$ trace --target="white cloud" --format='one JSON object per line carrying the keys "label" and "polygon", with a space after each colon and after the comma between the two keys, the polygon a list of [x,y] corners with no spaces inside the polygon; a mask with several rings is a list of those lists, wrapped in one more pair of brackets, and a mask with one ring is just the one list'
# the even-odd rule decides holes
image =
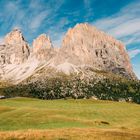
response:
{"label": "white cloud", "polygon": [[0,37],[0,45],[4,44],[4,40],[3,37]]}
{"label": "white cloud", "polygon": [[[52,36],[52,37],[55,42],[59,42],[58,39],[59,38],[61,33],[64,30],[62,25],[65,25],[69,23],[69,21],[65,18],[57,19],[58,12],[64,2],[64,0],[51,0],[47,2],[40,0],[36,1],[34,0],[30,0],[29,3],[25,3],[25,6],[22,1],[23,0],[18,0],[16,1],[5,1],[3,5],[1,6],[3,7],[0,13],[0,20],[3,24],[0,26],[0,30],[4,33],[8,31],[9,32],[16,27],[19,27],[23,32],[25,36],[25,38],[28,38],[28,40],[31,44],[32,39],[36,36],[44,32],[48,32],[49,29],[49,31]],[[57,33],[57,38],[56,35],[54,35],[53,36],[54,31],[59,32],[60,30],[60,34]],[[5,35],[6,34],[1,34],[1,36]],[[58,26],[58,24],[61,24],[61,26]],[[50,29],[50,27],[54,27]]]}
{"label": "white cloud", "polygon": [[7,9],[9,11],[13,12],[19,8],[17,6],[18,2],[14,2],[10,1],[5,5],[5,9]]}
{"label": "white cloud", "polygon": [[90,5],[91,3],[91,1],[89,0],[83,0],[84,2],[85,7],[88,8],[92,5]]}
{"label": "white cloud", "polygon": [[136,49],[128,51],[128,53],[130,57],[130,58],[134,58],[136,55],[140,54],[140,49]]}
{"label": "white cloud", "polygon": [[136,74],[140,81],[140,65],[133,65],[133,68]]}
{"label": "white cloud", "polygon": [[119,12],[116,14],[112,15],[112,16],[100,19],[94,22],[92,22],[92,24],[103,30],[117,38],[123,41],[124,41],[125,44],[130,45],[131,45],[137,42],[137,43],[139,42],[140,44],[140,36],[139,38],[140,32],[140,3],[131,3],[131,4],[125,7]]}
{"label": "white cloud", "polygon": [[124,21],[126,22],[119,24],[121,25],[118,25],[112,29],[109,30],[109,33],[119,38],[125,37],[136,33],[140,32],[140,19],[131,19],[133,20]]}
{"label": "white cloud", "polygon": [[29,26],[30,29],[35,29],[40,27],[42,23],[45,19],[46,17],[47,19],[48,13],[47,11],[44,11],[40,13],[31,20],[31,24]]}
{"label": "white cloud", "polygon": [[140,33],[136,33],[132,35],[130,35],[127,37],[123,37],[122,41],[126,44],[124,45],[131,45],[135,43],[135,44],[139,44],[140,42]]}
{"label": "white cloud", "polygon": [[48,33],[53,41],[54,46],[56,47],[60,47],[62,42],[62,40],[64,36],[64,35],[66,32],[63,28],[64,26],[70,23],[70,21],[66,18],[62,18],[64,17],[61,18],[58,20],[56,25],[55,26],[51,26],[49,29],[48,31],[47,29],[47,35]]}
{"label": "white cloud", "polygon": [[92,0],[83,0],[85,9],[86,10],[84,18],[86,19],[84,20],[88,20],[88,18],[94,15],[93,11],[92,7],[93,9],[92,4],[94,1],[95,0],[90,1]]}
{"label": "white cloud", "polygon": [[55,34],[55,36],[52,35],[51,38],[52,36],[53,43],[55,47],[61,47],[63,38],[65,34],[65,32],[63,31],[60,32]]}

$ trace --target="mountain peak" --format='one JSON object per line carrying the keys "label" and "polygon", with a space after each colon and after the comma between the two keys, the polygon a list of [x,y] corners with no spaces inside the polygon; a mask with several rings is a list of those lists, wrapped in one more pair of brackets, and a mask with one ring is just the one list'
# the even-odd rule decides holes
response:
{"label": "mountain peak", "polygon": [[33,42],[33,52],[35,52],[35,54],[38,50],[43,49],[49,49],[53,47],[51,46],[53,46],[49,36],[46,35],[46,34],[42,34],[38,36]]}
{"label": "mountain peak", "polygon": [[97,28],[87,23],[78,23],[73,27],[76,28],[86,28],[87,29],[91,27],[93,28]]}
{"label": "mountain peak", "polygon": [[27,60],[30,54],[30,51],[29,46],[25,40],[22,33],[19,29],[14,29],[14,30],[7,34],[4,39],[4,44],[2,48],[1,46],[1,50],[0,52],[1,56],[0,61],[1,64],[21,64]]}
{"label": "mountain peak", "polygon": [[[104,71],[108,73],[113,73],[124,76],[130,79],[136,79],[135,75],[132,68],[129,57],[126,51],[125,47],[122,43],[111,36],[93,26],[86,23],[81,23],[68,30],[66,34],[63,39],[62,46],[59,50],[53,47],[51,40],[46,34],[42,34],[37,37],[33,42],[32,46],[33,46],[31,56],[30,54],[30,50],[28,45],[25,41],[21,31],[19,29],[15,29],[11,32],[6,35],[5,40],[5,45],[0,45],[0,64],[6,64],[8,69],[4,70],[6,77],[10,76],[14,79],[21,81],[20,76],[24,79],[31,75],[36,71],[42,68],[44,69],[43,73],[44,72],[51,68],[55,71],[61,71],[65,73],[75,73],[85,72],[86,69],[91,69],[95,71]],[[13,64],[14,68],[8,65]],[[87,71],[86,71],[87,78],[89,75]],[[23,72],[27,76],[23,77]],[[27,63],[23,63],[28,59]],[[16,63],[16,68],[15,66]]]}
{"label": "mountain peak", "polygon": [[75,65],[87,65],[96,69],[113,72],[116,73],[125,73],[127,75],[133,75],[132,68],[130,62],[129,57],[126,51],[125,47],[122,43],[111,36],[93,26],[90,25],[86,23],[80,23],[75,26],[71,29],[69,29],[65,36],[64,36],[62,44],[62,52],[65,52],[59,56],[66,56],[60,60],[64,60]]}
{"label": "mountain peak", "polygon": [[19,44],[25,41],[25,40],[22,33],[20,29],[13,29],[11,32],[6,35],[4,40],[5,44],[14,45],[15,44]]}
{"label": "mountain peak", "polygon": [[33,56],[34,54],[36,58],[40,61],[48,61],[54,54],[54,50],[50,37],[45,34],[42,34],[40,35],[34,40],[32,45],[33,47]]}

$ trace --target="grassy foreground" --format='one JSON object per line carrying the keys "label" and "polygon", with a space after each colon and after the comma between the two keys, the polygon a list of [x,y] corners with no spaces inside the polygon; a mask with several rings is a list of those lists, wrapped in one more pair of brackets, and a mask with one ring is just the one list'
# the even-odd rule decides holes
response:
{"label": "grassy foreground", "polygon": [[43,100],[27,98],[15,98],[9,99],[0,100],[0,140],[5,139],[11,140],[20,139],[49,139],[64,140],[91,139],[101,139],[105,140],[120,139],[126,140],[124,139],[140,139],[140,132],[139,134],[140,126],[140,105],[128,103],[105,101],[96,101],[91,99],[89,100],[75,100],[71,99],[67,100]]}

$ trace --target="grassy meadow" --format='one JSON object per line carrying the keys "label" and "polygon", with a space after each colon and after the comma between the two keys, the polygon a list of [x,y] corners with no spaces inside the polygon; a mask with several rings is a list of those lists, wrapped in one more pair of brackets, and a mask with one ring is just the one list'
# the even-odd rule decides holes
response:
{"label": "grassy meadow", "polygon": [[90,139],[88,140],[97,139],[101,139],[105,140],[112,139],[119,139],[126,140],[124,139],[140,140],[140,105],[136,104],[122,102],[102,101],[97,101],[90,99],[72,100],[74,99],[62,100],[64,99],[56,100],[43,100],[28,98],[12,98],[10,99],[6,99],[0,100],[0,140],[6,139],[10,140],[23,139],[23,140],[28,139],[39,139],[68,140]]}

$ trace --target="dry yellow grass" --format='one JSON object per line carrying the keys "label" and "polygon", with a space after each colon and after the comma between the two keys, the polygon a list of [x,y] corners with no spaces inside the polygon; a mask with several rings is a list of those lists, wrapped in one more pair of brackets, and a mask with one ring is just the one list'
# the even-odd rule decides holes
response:
{"label": "dry yellow grass", "polygon": [[138,130],[136,131],[128,130],[110,129],[102,129],[84,128],[68,128],[70,129],[65,129],[41,130],[34,130],[16,131],[8,131],[0,132],[0,140],[140,140],[140,134]]}
{"label": "dry yellow grass", "polygon": [[140,105],[137,104],[123,103],[107,101],[83,100],[53,100],[51,101],[34,99],[30,98],[13,98],[0,101],[0,140],[140,140]]}

